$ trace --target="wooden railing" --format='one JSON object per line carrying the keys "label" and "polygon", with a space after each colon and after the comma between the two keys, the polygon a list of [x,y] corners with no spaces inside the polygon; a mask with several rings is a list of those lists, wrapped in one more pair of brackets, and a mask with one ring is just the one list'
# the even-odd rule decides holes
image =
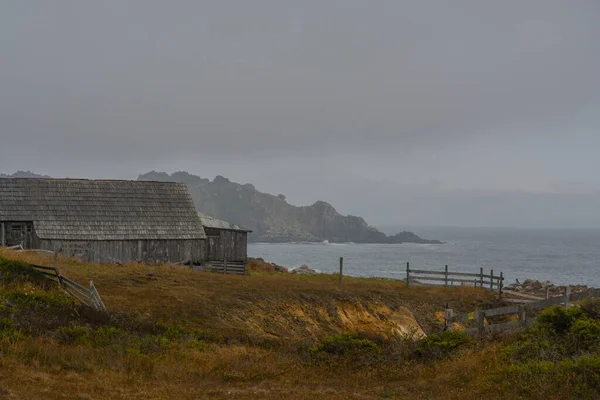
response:
{"label": "wooden railing", "polygon": [[[512,305],[486,310],[476,310],[471,313],[453,316],[453,310],[447,309],[445,314],[446,324],[446,329],[452,329],[454,322],[467,322],[472,320],[476,320],[476,328],[466,329],[465,332],[470,334],[490,332],[498,332],[507,330],[518,327],[524,327],[532,324],[536,321],[537,317],[527,318],[527,312],[540,309],[551,306],[560,305],[567,307],[573,302],[582,300],[588,298],[600,298],[600,289],[590,289],[584,292],[576,293],[571,293],[571,288],[567,287],[564,295],[518,305]],[[509,322],[492,324],[487,318],[518,314],[518,320]],[[486,321],[489,323],[486,327]]]}
{"label": "wooden railing", "polygon": [[411,269],[409,261],[406,264],[406,282],[408,287],[411,283],[415,283],[425,281],[446,286],[452,286],[456,284],[465,285],[472,285],[476,287],[486,288],[492,290],[497,289],[500,300],[502,297],[504,277],[502,271],[499,276],[494,275],[494,271],[492,269],[489,274],[484,274],[483,268],[480,268],[480,272],[478,273],[450,272],[447,264],[443,271],[422,270],[418,269]]}
{"label": "wooden railing", "polygon": [[209,272],[213,272],[229,274],[233,274],[246,275],[246,264],[243,262],[229,262],[226,260],[221,261],[211,261],[207,262],[203,265],[196,267],[199,270]]}
{"label": "wooden railing", "polygon": [[108,312],[99,294],[92,281],[90,281],[90,286],[87,288],[74,281],[73,281],[62,275],[61,275],[56,267],[52,267],[37,265],[32,265],[33,268],[39,272],[45,275],[49,278],[56,281],[67,294],[74,297],[82,303],[99,311]]}

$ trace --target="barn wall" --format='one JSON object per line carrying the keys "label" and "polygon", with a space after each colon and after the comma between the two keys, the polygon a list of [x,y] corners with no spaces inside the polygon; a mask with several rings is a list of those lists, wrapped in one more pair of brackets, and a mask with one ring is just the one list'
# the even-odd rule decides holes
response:
{"label": "barn wall", "polygon": [[25,248],[33,248],[34,242],[34,233],[33,222],[29,221],[24,221],[20,222],[16,221],[0,221],[0,245],[5,246],[14,246],[21,245]]}
{"label": "barn wall", "polygon": [[247,232],[243,232],[230,230],[214,229],[205,228],[207,235],[207,242],[206,261],[221,261],[225,260],[232,262],[247,262]]}
{"label": "barn wall", "polygon": [[59,251],[63,254],[80,258],[84,261],[90,262],[109,263],[135,261],[150,263],[191,261],[198,264],[204,259],[205,247],[204,240],[137,240],[115,241],[76,241],[54,240],[40,240],[40,248],[53,251]]}

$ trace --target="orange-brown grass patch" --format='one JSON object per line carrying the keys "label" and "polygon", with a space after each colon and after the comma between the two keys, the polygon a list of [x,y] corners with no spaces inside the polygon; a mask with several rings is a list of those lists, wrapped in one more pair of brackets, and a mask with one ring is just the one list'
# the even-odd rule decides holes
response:
{"label": "orange-brown grass patch", "polygon": [[[328,274],[302,275],[282,273],[254,273],[244,276],[200,272],[183,266],[165,265],[148,265],[133,263],[118,265],[82,263],[75,259],[59,257],[56,264],[62,274],[84,285],[93,280],[108,310],[140,315],[150,320],[179,323],[189,327],[198,327],[215,331],[226,337],[245,341],[249,340],[280,337],[301,339],[314,338],[314,332],[289,312],[300,306],[316,320],[328,325],[337,320],[335,309],[341,304],[358,304],[368,309],[373,302],[384,304],[392,309],[405,307],[412,311],[426,332],[440,328],[440,323],[434,312],[442,310],[447,303],[458,311],[471,311],[475,308],[494,301],[492,293],[478,289],[466,287],[450,288],[427,286],[406,287],[403,282],[372,278],[360,278],[344,277],[343,285],[339,289],[337,275]],[[53,265],[53,255],[31,252],[18,252],[2,249],[0,255],[36,264]],[[324,329],[323,335],[339,329],[334,326],[331,330]],[[258,324],[256,332],[252,333],[252,327]]]}
{"label": "orange-brown grass patch", "polygon": [[[181,266],[165,265],[150,266],[141,264],[113,265],[81,263],[77,260],[59,257],[56,263],[62,274],[84,285],[93,280],[112,315],[110,320],[96,320],[75,309],[63,323],[65,328],[51,326],[47,332],[0,338],[0,397],[31,399],[176,399],[219,398],[252,399],[443,398],[452,399],[503,398],[485,378],[500,364],[497,345],[476,345],[437,362],[417,358],[412,342],[394,341],[378,336],[371,337],[380,344],[382,352],[369,355],[315,355],[309,350],[322,336],[347,330],[344,320],[368,321],[385,320],[384,311],[407,307],[427,331],[440,330],[440,323],[434,315],[448,303],[457,310],[468,311],[494,301],[492,293],[470,288],[408,287],[402,282],[368,278],[345,277],[341,289],[336,276],[327,274],[309,275],[254,273],[244,276],[203,273]],[[42,265],[54,265],[51,255],[0,249],[0,256]],[[116,339],[106,340],[108,330],[114,328]],[[34,290],[24,284],[10,290]]]}

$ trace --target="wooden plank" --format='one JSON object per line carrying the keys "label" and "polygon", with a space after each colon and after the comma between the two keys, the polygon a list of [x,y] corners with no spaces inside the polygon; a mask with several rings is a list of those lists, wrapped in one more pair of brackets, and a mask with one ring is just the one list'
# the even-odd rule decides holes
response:
{"label": "wooden plank", "polygon": [[485,313],[486,317],[492,317],[501,315],[512,314],[517,313],[519,309],[519,306],[514,305],[516,306],[508,306],[487,310],[485,310]]}
{"label": "wooden plank", "polygon": [[89,292],[83,292],[77,288],[72,286],[68,284],[63,284],[62,288],[73,295],[77,297],[87,300],[85,301],[89,301]]}
{"label": "wooden plank", "polygon": [[63,276],[61,276],[63,281],[64,282],[68,283],[84,292],[87,292],[88,288],[86,288],[76,282],[73,281]]}
{"label": "wooden plank", "polygon": [[600,297],[600,289],[589,289],[583,292],[573,293],[572,293],[570,299],[571,297],[571,301],[578,301],[589,298],[594,297]]}
{"label": "wooden plank", "polygon": [[[421,274],[442,275],[446,275],[446,271],[440,271],[418,270],[412,270],[411,268],[410,273]],[[467,273],[456,272],[452,272],[448,271],[448,276],[456,276],[475,277],[479,277],[479,274]]]}
{"label": "wooden plank", "polygon": [[464,314],[454,316],[452,320],[454,322],[464,322],[472,320],[476,319],[475,318],[475,312],[470,313]]}
{"label": "wooden plank", "polygon": [[[481,274],[477,273],[450,272],[449,270],[448,275],[450,280],[452,280],[451,276],[457,276],[468,277],[481,278]],[[420,270],[410,269],[410,274],[423,274],[440,275],[444,275],[447,273],[444,271],[440,271]],[[488,274],[489,275],[483,275],[483,278],[489,279],[491,277],[495,280],[503,280],[503,276],[492,276]],[[489,284],[489,280],[487,281]]]}
{"label": "wooden plank", "polygon": [[2,246],[2,247],[6,246],[6,236],[5,223],[3,222],[1,223],[0,224],[0,246]]}
{"label": "wooden plank", "polygon": [[492,324],[485,327],[485,331],[488,332],[499,332],[515,328],[519,326],[519,321],[510,321],[510,322],[499,324]]}
{"label": "wooden plank", "polygon": [[[416,281],[422,280],[433,281],[437,281],[444,282],[446,278],[434,278],[419,276],[415,276],[410,278],[411,281],[418,280]],[[450,282],[462,282],[474,284],[476,281],[475,279],[471,280],[466,279],[450,278],[449,279]]]}
{"label": "wooden plank", "polygon": [[445,276],[445,280],[444,285],[447,286],[448,286],[448,265],[445,265],[445,270],[444,272]]}
{"label": "wooden plank", "polygon": [[560,296],[558,297],[553,297],[549,299],[542,300],[535,302],[531,302],[524,304],[526,310],[543,308],[545,307],[563,304],[565,300],[564,296]]}
{"label": "wooden plank", "polygon": [[518,312],[519,325],[525,325],[526,323],[526,311],[524,306],[522,305],[518,306],[519,309]]}
{"label": "wooden plank", "polygon": [[410,273],[423,274],[444,275],[445,275],[445,272],[443,271],[435,271],[419,270],[415,270],[411,269],[410,272]]}
{"label": "wooden plank", "polygon": [[476,312],[477,316],[477,329],[480,333],[484,331],[485,327],[485,312],[483,311],[478,311]]}
{"label": "wooden plank", "polygon": [[509,299],[505,298],[504,297],[503,302],[514,304],[533,303],[535,302],[533,300],[523,299]]}
{"label": "wooden plank", "polygon": [[484,279],[483,268],[480,268],[480,276],[479,274],[480,280],[480,287],[483,288],[484,282],[483,277]]}
{"label": "wooden plank", "polygon": [[339,287],[343,286],[342,285],[343,273],[343,257],[340,257],[339,262]]}
{"label": "wooden plank", "polygon": [[526,294],[510,290],[504,289],[501,291],[505,294],[508,294],[516,296],[521,297],[528,299],[537,300],[545,300],[544,298],[536,296]]}

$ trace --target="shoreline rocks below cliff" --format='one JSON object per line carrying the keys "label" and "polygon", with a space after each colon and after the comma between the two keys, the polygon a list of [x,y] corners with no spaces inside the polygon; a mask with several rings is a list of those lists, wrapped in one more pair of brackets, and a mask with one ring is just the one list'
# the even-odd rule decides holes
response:
{"label": "shoreline rocks below cliff", "polygon": [[[518,282],[505,286],[506,289],[526,294],[538,295],[542,297],[547,293],[551,296],[565,295],[566,291],[567,285],[556,285],[550,281],[542,281],[531,279],[527,279],[522,282]],[[586,291],[591,288],[586,285],[570,285],[571,289],[571,293],[578,293]]]}

